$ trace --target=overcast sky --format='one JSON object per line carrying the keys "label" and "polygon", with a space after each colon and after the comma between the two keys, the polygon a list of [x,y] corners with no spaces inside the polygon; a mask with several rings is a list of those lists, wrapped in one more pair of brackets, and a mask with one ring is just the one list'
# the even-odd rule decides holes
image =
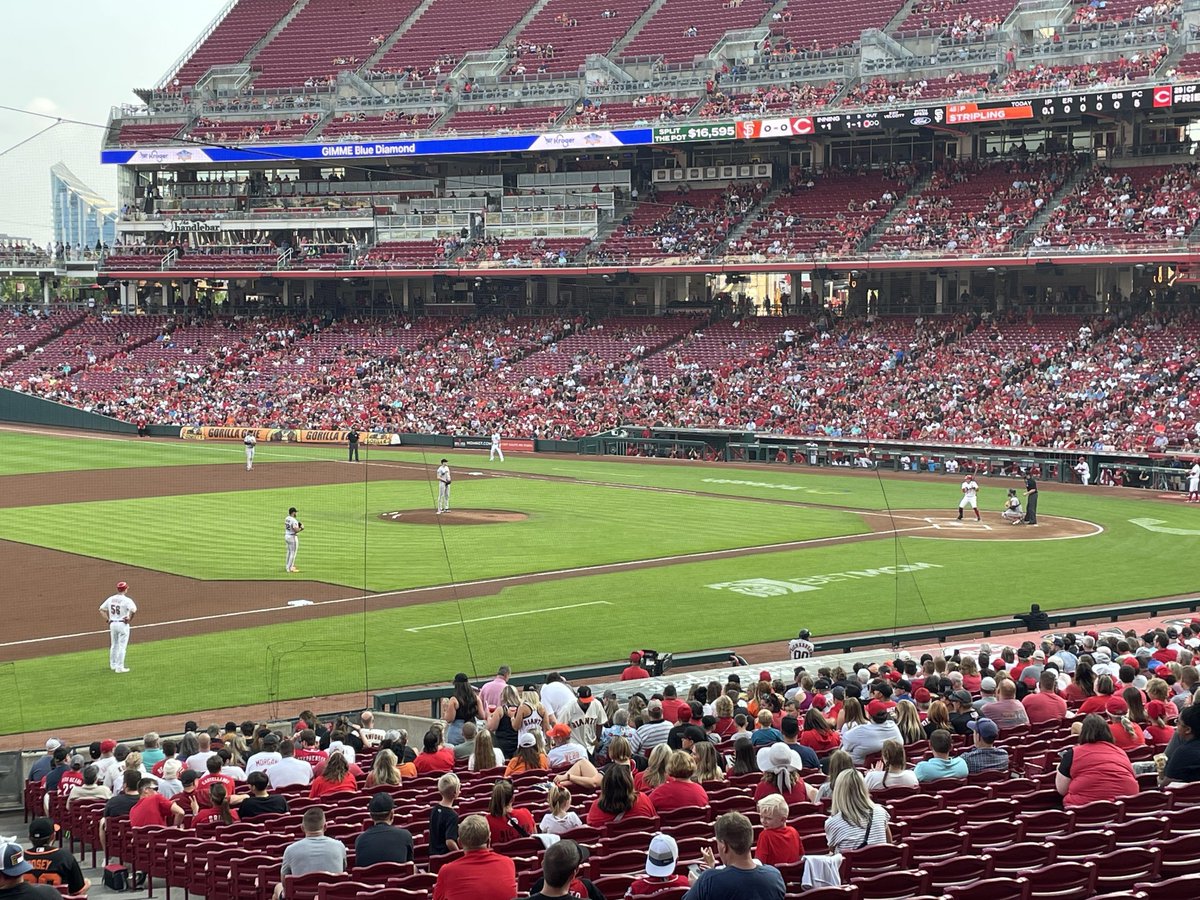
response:
{"label": "overcast sky", "polygon": [[[4,49],[0,56],[0,105],[103,125],[112,106],[137,102],[132,89],[152,86],[226,5],[227,0],[190,0],[186,2],[44,0],[40,2],[4,3]],[[51,236],[49,168],[60,160],[66,163],[80,179],[116,203],[115,167],[99,165],[101,128],[60,124],[16,150],[0,155],[0,233],[47,242]],[[49,120],[0,109],[0,153],[52,124]]]}

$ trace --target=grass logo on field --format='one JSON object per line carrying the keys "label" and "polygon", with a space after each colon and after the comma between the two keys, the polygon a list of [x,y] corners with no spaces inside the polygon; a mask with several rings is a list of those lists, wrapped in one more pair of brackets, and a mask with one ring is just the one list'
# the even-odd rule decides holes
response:
{"label": "grass logo on field", "polygon": [[849,491],[841,490],[827,490],[790,484],[762,482],[751,480],[719,478],[701,478],[702,483],[722,485],[732,485],[754,487],[793,492],[800,492],[813,495],[836,495],[849,493]]}
{"label": "grass logo on field", "polygon": [[814,586],[799,584],[793,582],[761,578],[754,578],[730,582],[710,584],[706,587],[718,590],[728,590],[748,596],[759,598],[773,597],[802,592],[817,590]]}

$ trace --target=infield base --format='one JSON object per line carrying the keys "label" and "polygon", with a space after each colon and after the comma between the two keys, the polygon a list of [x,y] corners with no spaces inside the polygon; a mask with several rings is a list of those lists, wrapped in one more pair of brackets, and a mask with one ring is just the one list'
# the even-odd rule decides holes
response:
{"label": "infield base", "polygon": [[439,514],[427,508],[383,512],[378,515],[380,520],[397,524],[457,526],[502,524],[526,520],[529,515],[518,511],[491,509],[455,509]]}

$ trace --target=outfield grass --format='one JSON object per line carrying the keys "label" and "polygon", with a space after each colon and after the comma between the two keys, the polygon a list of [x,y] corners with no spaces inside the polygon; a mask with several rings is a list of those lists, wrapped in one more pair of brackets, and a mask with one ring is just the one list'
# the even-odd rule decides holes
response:
{"label": "outfield grass", "polygon": [[[1195,536],[1153,533],[1128,521],[1152,516],[1178,528],[1200,529],[1200,510],[1133,492],[1121,498],[1060,491],[1045,484],[1040,512],[1097,521],[1107,529],[1101,536],[1065,541],[958,542],[907,537],[777,552],[513,586],[494,596],[368,612],[276,625],[154,642],[154,629],[135,629],[126,676],[107,673],[106,636],[97,633],[93,651],[44,657],[0,666],[0,731],[6,733],[263,701],[271,689],[284,699],[449,679],[458,670],[484,675],[503,662],[518,670],[622,657],[637,644],[678,651],[783,640],[803,626],[824,634],[1007,615],[1035,601],[1053,609],[1194,591]],[[0,536],[205,578],[279,578],[282,511],[296,504],[307,526],[300,551],[303,577],[362,587],[379,590],[863,531],[858,516],[829,508],[955,508],[957,481],[932,482],[777,467],[743,468],[518,457],[490,467],[484,454],[455,452],[455,506],[524,510],[530,519],[507,525],[442,529],[377,522],[377,512],[432,504],[428,482],[377,480],[386,467],[372,468],[368,483],[209,494],[3,510]],[[213,450],[240,468],[238,447],[179,444],[133,444],[153,464],[208,462]],[[779,581],[852,572],[805,590],[757,599],[729,590],[729,583],[751,578]],[[260,459],[329,459],[340,455],[335,448],[267,447]],[[375,462],[435,462],[441,451],[363,451]],[[490,470],[575,477],[589,483],[469,477],[467,471]],[[997,509],[1010,482],[988,479],[980,495],[985,508]],[[0,459],[11,467],[26,461],[11,457],[13,435],[0,432]],[[271,647],[301,648],[278,660],[278,683],[271,682]],[[899,563],[929,565],[910,574],[866,573]],[[751,502],[762,497],[798,501],[806,507]],[[701,495],[630,489],[657,486]],[[98,453],[114,449],[113,442],[91,441]],[[80,682],[92,686],[81,700]]]}

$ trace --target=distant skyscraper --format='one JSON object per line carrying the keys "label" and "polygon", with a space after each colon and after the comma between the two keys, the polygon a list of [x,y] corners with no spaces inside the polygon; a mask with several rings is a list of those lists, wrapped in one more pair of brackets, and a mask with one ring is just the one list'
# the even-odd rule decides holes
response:
{"label": "distant skyscraper", "polygon": [[62,162],[53,165],[51,171],[54,241],[72,246],[79,245],[92,249],[98,241],[110,246],[114,243],[117,211],[113,204],[99,195],[76,177]]}

